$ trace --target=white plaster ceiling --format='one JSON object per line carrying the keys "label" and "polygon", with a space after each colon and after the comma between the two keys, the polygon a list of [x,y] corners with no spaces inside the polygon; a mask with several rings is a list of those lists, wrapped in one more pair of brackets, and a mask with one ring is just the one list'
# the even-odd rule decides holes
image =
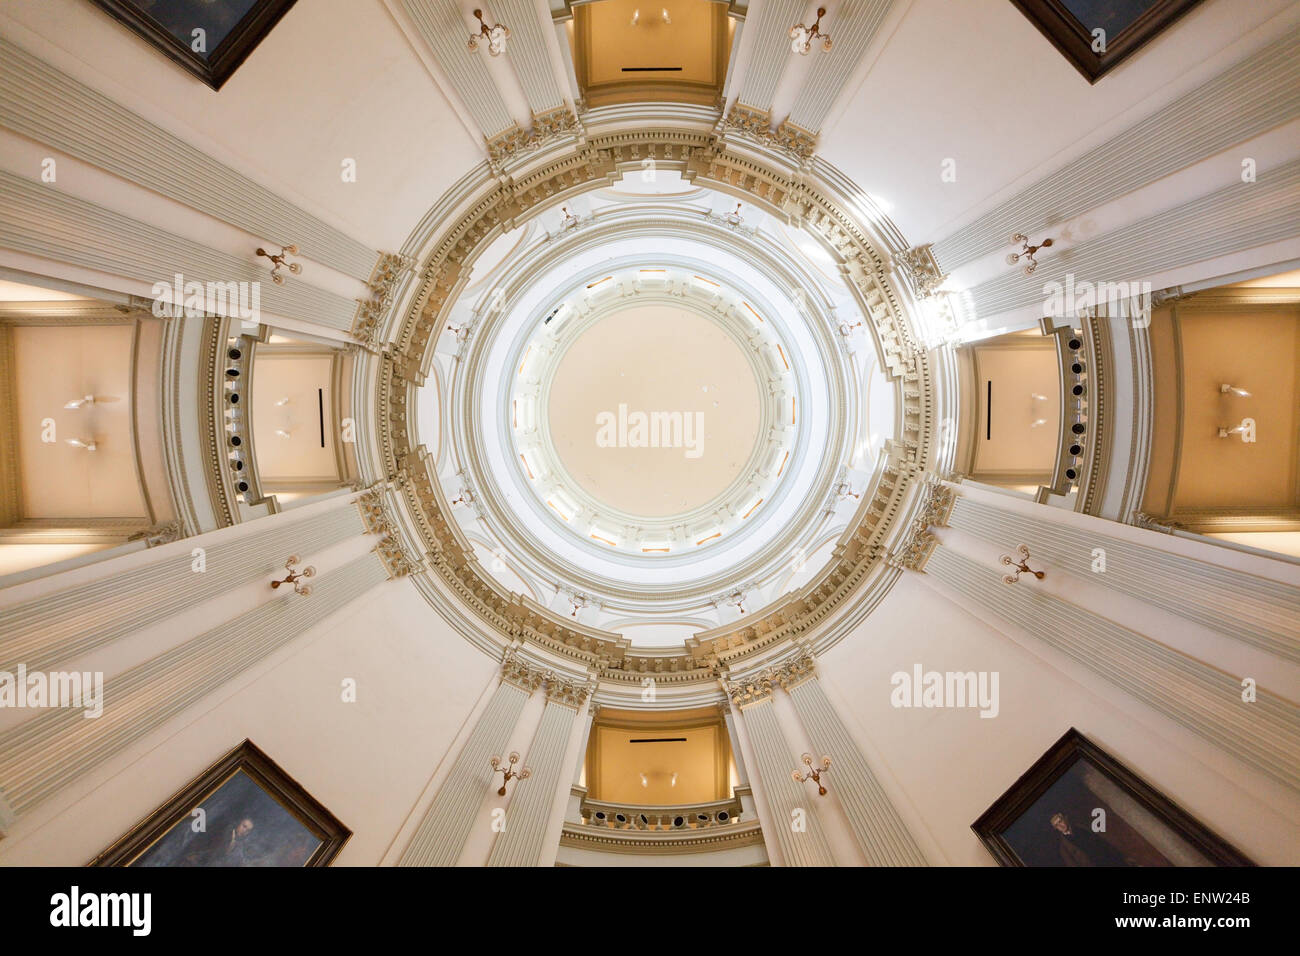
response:
{"label": "white plaster ceiling", "polygon": [[[753,368],[735,341],[710,321],[684,308],[649,304],[614,314],[581,333],[560,359],[550,391],[546,422],[562,465],[586,492],[616,510],[661,518],[693,511],[720,495],[740,475],[756,444],[761,411]],[[608,414],[617,427],[621,406],[625,422],[634,414],[681,414],[681,446],[645,447],[600,442],[598,417]],[[686,429],[694,420],[703,423],[702,435]],[[675,443],[679,435],[662,436]]]}

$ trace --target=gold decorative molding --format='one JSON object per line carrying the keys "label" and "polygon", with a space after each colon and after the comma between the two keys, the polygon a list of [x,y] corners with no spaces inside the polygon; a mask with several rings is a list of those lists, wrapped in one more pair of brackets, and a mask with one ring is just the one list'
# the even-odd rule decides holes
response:
{"label": "gold decorative molding", "polygon": [[376,347],[380,323],[392,305],[392,298],[404,273],[410,271],[413,263],[409,257],[396,253],[381,252],[367,285],[373,297],[368,300],[357,300],[358,306],[350,333],[353,338],[366,347],[372,349]]}
{"label": "gold decorative molding", "polygon": [[795,654],[765,668],[752,675],[734,680],[723,680],[728,696],[736,706],[742,708],[769,698],[777,684],[787,691],[816,676],[816,661],[813,652],[802,646]]}
{"label": "gold decorative molding", "polygon": [[749,678],[736,681],[724,680],[723,684],[728,696],[737,708],[743,708],[770,698],[774,689],[771,671],[763,671]]}
{"label": "gold decorative molding", "polygon": [[156,524],[129,535],[128,541],[144,540],[147,549],[178,540],[184,536],[180,523],[175,520]]}
{"label": "gold decorative molding", "polygon": [[921,572],[938,545],[938,539],[927,530],[933,526],[945,526],[956,501],[955,492],[945,484],[932,480],[926,484],[925,498],[906,538],[898,550],[888,556],[887,563],[892,567]]}
{"label": "gold decorative molding", "polygon": [[948,277],[940,268],[933,254],[931,244],[927,243],[896,252],[892,256],[893,263],[909,280],[920,298],[928,298],[933,296]]}
{"label": "gold decorative molding", "polygon": [[811,163],[817,143],[815,134],[784,121],[774,129],[770,113],[766,110],[748,106],[737,101],[728,112],[722,122],[722,130],[736,132],[765,146],[783,151],[800,164]]}
{"label": "gold decorative molding", "polygon": [[571,707],[576,710],[580,709],[585,702],[592,688],[589,682],[572,680],[553,674],[547,674],[545,693],[548,701]]}
{"label": "gold decorative molding", "polygon": [[401,533],[386,504],[380,487],[371,487],[355,500],[368,533],[381,536],[373,549],[389,571],[390,578],[400,577],[419,572],[424,569],[422,562],[407,551],[403,545]]}
{"label": "gold decorative molding", "polygon": [[550,141],[565,134],[580,134],[583,126],[575,113],[566,106],[561,106],[535,115],[528,130],[516,125],[485,141],[490,165],[497,172],[509,162],[522,154],[536,150]]}

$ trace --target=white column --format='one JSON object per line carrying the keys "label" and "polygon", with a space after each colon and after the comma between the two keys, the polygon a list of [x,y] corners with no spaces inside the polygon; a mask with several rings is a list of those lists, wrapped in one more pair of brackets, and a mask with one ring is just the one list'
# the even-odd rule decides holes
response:
{"label": "white column", "polygon": [[1000,571],[977,562],[946,547],[938,547],[925,566],[925,574],[962,597],[1061,652],[1140,701],[1294,789],[1300,790],[1300,707],[1260,688],[1255,702],[1244,702],[1238,678],[1026,583],[1003,585]]}
{"label": "white column", "polygon": [[547,704],[524,761],[533,773],[528,780],[513,782],[515,790],[506,814],[505,828],[495,839],[487,866],[537,866],[543,857],[545,838],[564,770],[564,760],[579,707],[585,702],[586,691],[563,681],[547,680]]}
{"label": "white column", "polygon": [[506,673],[455,761],[447,777],[424,815],[409,844],[398,861],[398,866],[450,866],[455,864],[462,852],[485,794],[494,783],[495,775],[490,765],[490,756],[501,754],[517,722],[526,702],[540,681],[541,675],[526,668],[518,672],[510,667],[508,657]]}
{"label": "white column", "polygon": [[[1009,551],[1024,543],[1034,556],[1065,570],[1292,661],[1300,661],[1300,590],[1284,583],[1166,551],[1156,546],[1162,538],[1150,531],[1151,547],[1108,534],[1102,518],[1089,522],[1097,527],[1083,528],[1052,519],[1051,509],[1039,509],[1044,514],[1032,515],[966,496],[958,496],[947,520],[947,526],[997,544]],[[1094,548],[1104,550],[1106,573],[1094,573]]]}
{"label": "white column", "polygon": [[[129,555],[97,566],[104,576],[59,590],[38,589],[36,594],[0,610],[0,670],[12,673],[20,661],[29,671],[44,670],[169,618],[181,605],[160,595],[184,594],[186,604],[194,605],[282,569],[285,559],[293,553],[309,556],[366,531],[357,506],[341,498],[337,505],[302,519],[271,517],[152,549],[146,555]],[[193,549],[203,548],[203,573],[195,573]],[[128,570],[119,570],[119,562],[132,562]]]}
{"label": "white column", "polygon": [[[756,701],[740,705],[742,719],[755,755],[757,781],[772,818],[771,823],[786,866],[834,866],[834,859],[817,815],[804,788],[812,785],[795,783],[790,775],[798,764],[781,730],[770,694]],[[793,829],[796,819],[802,822],[802,830]]]}
{"label": "white column", "polygon": [[374,587],[388,579],[388,571],[377,556],[368,552],[334,571],[313,580],[313,593],[307,600],[291,593],[260,605],[107,680],[103,688],[104,709],[99,718],[87,719],[82,709],[52,709],[0,734],[0,789],[17,815],[25,812],[153,730]]}
{"label": "white column", "polygon": [[815,755],[828,754],[833,756],[834,795],[843,807],[857,841],[869,863],[878,866],[924,866],[927,862],[902,819],[872,772],[865,757],[827,696],[817,677],[813,676],[787,688],[796,710],[816,749]]}

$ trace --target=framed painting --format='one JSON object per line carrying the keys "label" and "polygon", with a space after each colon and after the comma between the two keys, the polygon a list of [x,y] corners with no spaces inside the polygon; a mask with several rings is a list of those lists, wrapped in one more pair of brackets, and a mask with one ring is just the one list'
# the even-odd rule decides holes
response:
{"label": "framed painting", "polygon": [[1203,0],[1010,0],[1073,65],[1092,83],[1143,46]]}
{"label": "framed painting", "polygon": [[90,0],[95,4],[215,90],[219,89],[297,0]]}
{"label": "framed painting", "polygon": [[250,741],[246,739],[91,862],[90,866],[175,867],[279,867],[328,866],[349,838],[352,832]]}
{"label": "framed painting", "polygon": [[1090,867],[1253,866],[1250,860],[1076,730],[1072,728],[972,825],[972,829],[1001,865],[1034,867],[1055,866]]}

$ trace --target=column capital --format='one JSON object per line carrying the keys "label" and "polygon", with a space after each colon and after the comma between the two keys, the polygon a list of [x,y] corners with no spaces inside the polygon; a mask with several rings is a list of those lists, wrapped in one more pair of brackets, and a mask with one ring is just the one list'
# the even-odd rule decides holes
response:
{"label": "column capital", "polygon": [[547,675],[547,671],[527,659],[514,648],[508,648],[505,653],[502,662],[502,680],[520,688],[526,691],[530,694],[541,686]]}
{"label": "column capital", "polygon": [[589,681],[574,680],[551,672],[546,674],[545,680],[546,684],[545,692],[548,703],[555,703],[570,707],[576,710],[580,710],[592,690],[592,685]]}

